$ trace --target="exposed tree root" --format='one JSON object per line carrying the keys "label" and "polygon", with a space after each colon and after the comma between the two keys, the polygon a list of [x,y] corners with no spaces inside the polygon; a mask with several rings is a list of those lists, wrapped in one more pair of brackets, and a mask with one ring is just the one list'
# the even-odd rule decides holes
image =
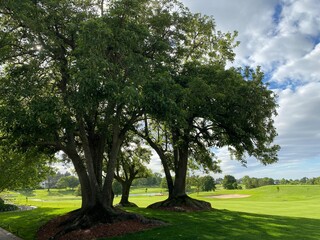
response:
{"label": "exposed tree root", "polygon": [[159,202],[157,202],[148,206],[148,208],[155,209],[161,209],[173,211],[184,211],[182,212],[192,211],[211,210],[211,204],[208,202],[203,201],[194,199],[186,195],[182,196],[172,198]]}

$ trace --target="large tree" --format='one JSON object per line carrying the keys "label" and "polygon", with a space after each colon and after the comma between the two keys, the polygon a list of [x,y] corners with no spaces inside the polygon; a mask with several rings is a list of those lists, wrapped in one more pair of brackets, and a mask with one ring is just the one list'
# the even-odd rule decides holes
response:
{"label": "large tree", "polygon": [[[1,19],[1,27],[0,58],[1,70],[0,91],[2,96],[0,106],[1,137],[8,139],[16,146],[37,146],[39,151],[51,153],[62,150],[72,162],[78,175],[82,191],[82,202],[81,209],[73,214],[68,230],[83,226],[89,226],[101,221],[110,222],[123,217],[123,213],[119,213],[113,208],[112,185],[116,163],[120,149],[128,131],[143,113],[145,100],[151,101],[145,94],[158,89],[145,86],[154,81],[158,83],[168,82],[166,68],[162,62],[170,58],[170,49],[172,42],[171,33],[175,31],[171,24],[179,15],[172,1],[123,0],[119,1],[105,1],[105,5],[97,1],[41,0],[37,1],[28,0],[23,1],[7,0],[0,3]],[[105,164],[106,172],[102,174]]]}
{"label": "large tree", "polygon": [[[188,162],[195,154],[197,159],[210,159],[210,148],[228,147],[233,155],[244,164],[248,155],[256,158],[264,164],[269,164],[277,161],[277,153],[279,146],[272,144],[277,132],[273,125],[273,118],[276,113],[276,100],[274,94],[263,81],[263,75],[259,67],[255,70],[248,68],[226,68],[227,61],[232,61],[234,57],[233,51],[235,34],[216,32],[213,20],[205,16],[194,15],[189,22],[183,25],[184,41],[176,42],[171,56],[175,59],[174,64],[167,63],[171,71],[171,78],[174,83],[168,92],[167,86],[162,86],[163,92],[167,92],[166,101],[170,103],[169,98],[173,104],[165,109],[150,108],[150,117],[145,117],[144,131],[139,134],[144,137],[160,156],[168,182],[169,199],[161,203],[156,203],[151,207],[166,206],[181,204],[189,204],[190,200],[187,196],[185,187]],[[165,126],[166,132],[160,141],[155,138],[156,134],[150,134],[148,118],[154,118]],[[175,181],[170,175],[170,165],[175,174]],[[191,201],[190,205],[198,205],[197,201]],[[168,138],[171,148],[168,155]]]}

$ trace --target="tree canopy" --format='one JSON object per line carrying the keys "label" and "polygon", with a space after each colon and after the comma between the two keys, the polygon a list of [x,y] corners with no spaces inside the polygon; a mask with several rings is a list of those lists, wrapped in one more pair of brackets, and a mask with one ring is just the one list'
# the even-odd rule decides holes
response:
{"label": "tree canopy", "polygon": [[237,189],[238,187],[237,181],[234,176],[230,175],[225,175],[223,180],[222,185],[225,189]]}
{"label": "tree canopy", "polygon": [[73,189],[79,185],[79,181],[77,177],[73,176],[63,176],[65,177],[61,177],[58,181],[56,185],[57,185],[57,188],[69,188]]}

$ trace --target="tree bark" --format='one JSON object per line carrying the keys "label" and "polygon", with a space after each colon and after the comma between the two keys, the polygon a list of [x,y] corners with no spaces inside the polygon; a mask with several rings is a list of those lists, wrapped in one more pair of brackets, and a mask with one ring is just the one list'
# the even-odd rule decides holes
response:
{"label": "tree bark", "polygon": [[113,134],[111,150],[109,154],[108,162],[107,167],[107,173],[103,187],[103,194],[104,204],[105,208],[112,208],[113,204],[113,200],[112,185],[114,178],[114,171],[116,167],[117,158],[124,138],[125,137],[121,135],[120,128],[119,123],[120,125],[119,119],[115,121],[113,129]]}
{"label": "tree bark", "polygon": [[211,210],[211,204],[207,202],[190,198],[186,192],[186,181],[188,160],[189,154],[188,155],[189,146],[189,142],[188,135],[184,136],[180,134],[179,130],[172,130],[172,136],[174,156],[174,162],[175,178],[174,182],[172,195],[166,200],[149,205],[148,208],[159,209],[168,209],[176,211],[186,211]]}
{"label": "tree bark", "polygon": [[173,197],[173,193],[174,187],[173,180],[170,171],[167,158],[162,148],[155,143],[148,137],[144,137],[144,138],[148,143],[157,153],[160,158],[162,165],[164,169],[166,180],[167,181],[169,198]]}
{"label": "tree bark", "polygon": [[130,187],[132,182],[124,181],[122,183],[121,181],[122,189],[122,194],[120,202],[120,204],[124,206],[129,204],[129,197]]}
{"label": "tree bark", "polygon": [[174,188],[173,193],[173,197],[177,197],[186,196],[186,177],[187,173],[188,155],[188,146],[186,145],[178,149],[179,155],[179,159],[176,161],[177,163],[175,174]]}

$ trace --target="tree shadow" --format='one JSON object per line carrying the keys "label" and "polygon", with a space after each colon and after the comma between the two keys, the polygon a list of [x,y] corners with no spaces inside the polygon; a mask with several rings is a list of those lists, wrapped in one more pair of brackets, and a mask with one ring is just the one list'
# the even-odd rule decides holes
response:
{"label": "tree shadow", "polygon": [[178,239],[231,240],[278,240],[295,240],[299,239],[308,240],[319,240],[320,232],[320,219],[316,219],[268,215],[229,211],[227,210],[214,210],[202,212],[183,213],[159,211],[160,210],[142,210],[138,209],[137,211],[144,215],[154,217],[169,222],[169,226],[127,236],[120,237],[112,239],[152,239],[156,240],[165,239],[171,240]]}

